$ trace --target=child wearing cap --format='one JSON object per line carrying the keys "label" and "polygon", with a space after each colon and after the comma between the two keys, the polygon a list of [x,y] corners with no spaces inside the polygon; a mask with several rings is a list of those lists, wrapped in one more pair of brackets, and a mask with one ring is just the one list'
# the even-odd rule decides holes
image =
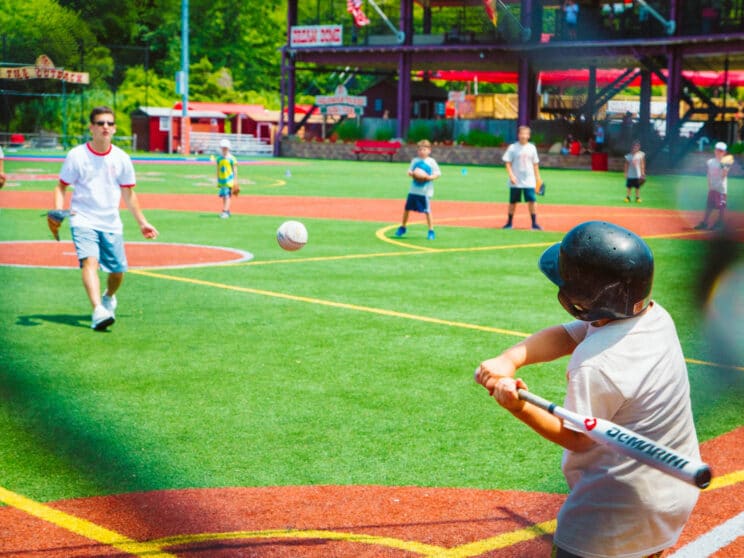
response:
{"label": "child wearing cap", "polygon": [[216,158],[217,168],[217,185],[219,189],[219,196],[223,201],[223,208],[220,217],[224,219],[230,218],[230,204],[232,196],[237,196],[240,190],[237,181],[237,160],[230,152],[231,145],[229,140],[225,139],[220,141],[220,148],[221,154]]}
{"label": "child wearing cap", "polygon": [[[413,158],[407,174],[412,178],[411,186],[407,198],[402,219],[402,223],[395,232],[395,237],[401,237],[406,234],[410,211],[425,213],[428,227],[427,240],[435,240],[435,235],[431,213],[431,199],[433,195],[433,181],[441,176],[441,172],[437,163],[431,156],[431,143],[427,140],[422,140],[417,143],[417,157]],[[425,175],[425,179],[418,178],[419,173]],[[415,176],[414,171],[418,171]]]}
{"label": "child wearing cap", "polygon": [[708,220],[714,210],[718,209],[718,218],[711,228],[714,229],[722,229],[724,225],[724,215],[727,204],[727,176],[731,165],[724,162],[723,160],[727,150],[727,145],[723,142],[717,142],[714,147],[714,157],[707,161],[707,174],[708,192],[706,208],[704,216],[701,222],[695,226],[695,230],[704,230],[708,229]]}

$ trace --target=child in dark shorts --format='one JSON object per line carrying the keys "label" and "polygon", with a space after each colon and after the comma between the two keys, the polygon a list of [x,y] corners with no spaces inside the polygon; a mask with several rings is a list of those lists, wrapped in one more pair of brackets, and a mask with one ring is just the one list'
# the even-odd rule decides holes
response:
{"label": "child in dark shorts", "polygon": [[402,237],[407,231],[407,223],[411,211],[425,214],[428,227],[427,240],[435,240],[435,235],[431,212],[431,199],[433,195],[433,181],[441,176],[441,172],[435,160],[430,156],[431,150],[431,143],[427,140],[422,140],[417,143],[418,151],[418,156],[412,159],[407,175],[413,179],[406,202],[402,219],[402,223],[395,232],[395,237]]}
{"label": "child in dark shorts", "polygon": [[635,140],[632,145],[630,153],[625,155],[625,162],[624,169],[626,180],[626,194],[625,203],[631,202],[631,190],[635,188],[635,199],[636,203],[641,203],[640,192],[640,188],[645,182],[646,178],[645,157],[645,153],[640,150],[641,146],[640,141]]}
{"label": "child in dark shorts", "polygon": [[694,228],[698,230],[704,230],[708,229],[708,221],[711,215],[714,211],[718,211],[718,218],[712,226],[713,229],[722,229],[724,226],[724,218],[727,205],[727,177],[732,164],[724,160],[728,146],[723,142],[716,142],[714,152],[714,157],[708,160],[706,164],[707,172],[708,193],[705,213],[701,222]]}

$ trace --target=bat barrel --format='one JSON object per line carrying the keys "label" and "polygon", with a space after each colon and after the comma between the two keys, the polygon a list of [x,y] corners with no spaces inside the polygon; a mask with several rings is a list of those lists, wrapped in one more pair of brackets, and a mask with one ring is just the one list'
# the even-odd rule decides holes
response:
{"label": "bat barrel", "polygon": [[583,416],[563,408],[545,399],[525,390],[518,390],[519,398],[531,403],[578,427],[581,432],[596,442],[607,446],[618,452],[700,488],[707,488],[712,478],[712,473],[708,465],[694,458],[683,456],[676,451],[608,420]]}

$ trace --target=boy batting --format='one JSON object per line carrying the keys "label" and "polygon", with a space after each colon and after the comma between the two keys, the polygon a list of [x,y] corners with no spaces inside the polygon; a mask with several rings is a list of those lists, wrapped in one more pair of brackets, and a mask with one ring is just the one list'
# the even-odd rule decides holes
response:
{"label": "boy batting", "polygon": [[[538,261],[541,271],[559,288],[558,301],[576,320],[539,331],[496,357],[482,363],[476,373],[476,381],[483,385],[502,407],[542,436],[564,448],[562,468],[571,491],[559,513],[554,540],[553,558],[641,558],[656,556],[676,542],[696,502],[699,488],[594,441],[586,432],[603,419],[646,438],[656,452],[669,447],[668,456],[684,455],[699,462],[699,449],[693,421],[686,365],[673,320],[663,307],[650,298],[655,264],[649,246],[633,232],[610,223],[594,221],[580,224],[568,232],[561,242],[548,248]],[[531,364],[552,361],[569,354],[564,410],[588,417],[584,430],[520,396],[520,390],[528,389],[524,381],[516,376],[518,369]]]}
{"label": "boy batting", "polygon": [[[101,332],[114,323],[117,304],[116,293],[121,285],[127,268],[127,261],[124,249],[122,223],[119,212],[119,205],[122,198],[137,222],[144,237],[153,240],[159,235],[157,229],[148,222],[140,208],[134,189],[135,175],[130,156],[111,143],[116,129],[113,110],[107,107],[97,107],[91,111],[89,129],[93,140],[70,150],[64,162],[54,192],[54,210],[49,212],[48,221],[50,228],[57,239],[59,226],[64,218],[65,192],[70,185],[74,187],[69,210],[72,238],[82,272],[83,283],[92,308],[91,327]],[[106,289],[102,297],[98,272],[99,267],[108,273]]]}

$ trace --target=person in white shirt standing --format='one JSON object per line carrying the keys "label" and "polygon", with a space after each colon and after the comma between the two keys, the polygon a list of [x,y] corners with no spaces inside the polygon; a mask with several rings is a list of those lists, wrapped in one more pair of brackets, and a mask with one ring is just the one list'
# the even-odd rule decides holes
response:
{"label": "person in white shirt standing", "polygon": [[707,172],[708,193],[705,213],[701,222],[694,228],[698,230],[706,230],[708,227],[708,221],[713,211],[718,210],[718,218],[711,228],[716,229],[722,229],[724,226],[724,217],[727,204],[727,179],[729,171],[733,161],[731,157],[726,157],[727,148],[727,144],[723,142],[717,142],[714,147],[714,157],[708,160],[706,164]]}
{"label": "person in white shirt standing", "polygon": [[654,269],[653,255],[647,244],[636,234],[612,223],[589,221],[572,228],[560,242],[547,249],[538,261],[541,271],[559,288],[558,301],[577,320],[541,330],[495,357],[480,364],[475,377],[504,408],[545,438],[564,447],[562,470],[571,490],[558,515],[552,558],[635,558],[656,557],[675,544],[698,498],[699,489],[595,442],[556,416],[520,399],[517,390],[528,388],[523,380],[516,377],[517,370],[526,365],[552,361],[569,354],[564,408],[583,415],[607,419],[692,457],[699,458],[699,448],[692,414],[688,376],[684,356],[671,315],[651,298]]}
{"label": "person in white shirt standing", "polygon": [[[70,150],[62,166],[59,182],[54,191],[54,210],[64,210],[66,189],[70,186],[74,187],[70,205],[70,220],[72,237],[82,272],[83,283],[93,310],[90,327],[101,332],[114,323],[117,304],[116,293],[121,285],[128,265],[124,249],[122,223],[118,207],[122,198],[137,222],[144,237],[153,240],[159,235],[157,229],[148,222],[140,208],[134,189],[135,183],[135,172],[129,155],[111,143],[116,129],[113,110],[107,107],[95,107],[90,114],[90,125],[91,141]],[[106,289],[102,297],[100,290],[99,267],[108,273]]]}
{"label": "person in white shirt standing", "polygon": [[640,190],[646,180],[646,173],[645,154],[641,149],[641,144],[639,140],[635,140],[632,145],[630,153],[625,155],[624,170],[626,181],[626,194],[625,203],[631,202],[631,190],[635,188],[635,199],[636,203],[641,203]]}
{"label": "person in white shirt standing", "polygon": [[508,211],[508,220],[503,229],[511,229],[513,225],[513,217],[518,203],[523,199],[527,202],[532,224],[532,229],[541,230],[536,217],[536,187],[542,184],[539,171],[539,159],[536,147],[530,142],[531,130],[526,126],[520,126],[518,130],[518,142],[514,143],[508,147],[502,158],[505,164],[509,180],[510,195]]}

